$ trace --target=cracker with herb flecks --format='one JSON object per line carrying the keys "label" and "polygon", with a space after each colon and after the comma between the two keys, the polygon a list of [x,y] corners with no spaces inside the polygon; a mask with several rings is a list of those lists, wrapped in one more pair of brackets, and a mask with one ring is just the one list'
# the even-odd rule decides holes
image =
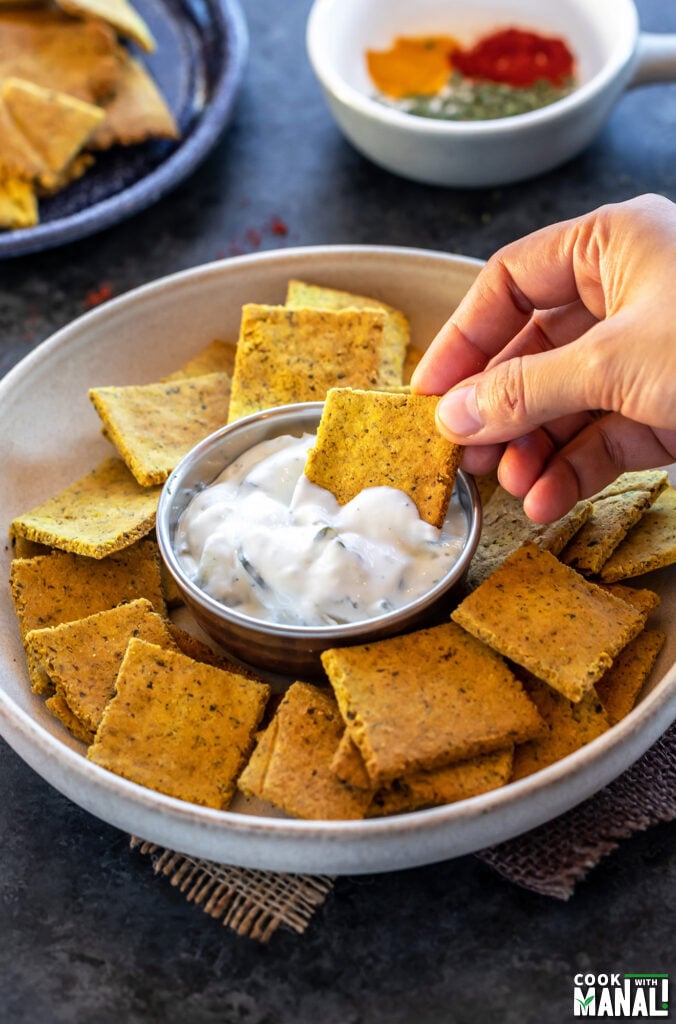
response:
{"label": "cracker with herb flecks", "polygon": [[24,638],[33,689],[45,693],[44,686],[61,694],[78,720],[90,731],[96,731],[105,707],[115,692],[115,681],[130,638],[135,636],[166,648],[174,648],[175,644],[166,622],[146,599],[141,598],[81,619],[46,628],[30,631]]}
{"label": "cracker with herb flecks", "polygon": [[602,589],[616,597],[622,599],[647,617],[650,612],[659,606],[660,602],[660,596],[655,592],[646,588],[633,588],[623,584],[612,584],[596,583]]}
{"label": "cracker with herb flecks", "polygon": [[358,748],[374,787],[419,771],[435,769],[454,762],[497,750],[536,736],[544,726],[537,710],[501,657],[452,622],[370,644],[324,651],[321,660],[335,693],[349,735]]}
{"label": "cracker with herb flecks", "polygon": [[161,615],[166,613],[161,581],[157,545],[146,539],[128,548],[100,560],[58,551],[29,559],[13,559],[10,570],[10,588],[23,638],[31,630],[83,618],[95,612],[111,608],[123,602],[145,597]]}
{"label": "cracker with herb flecks", "polygon": [[655,499],[648,490],[633,490],[607,496],[594,501],[592,514],[560,555],[562,561],[584,575],[595,575],[628,533],[632,526],[639,521]]}
{"label": "cracker with herb flecks", "polygon": [[592,502],[586,500],[580,501],[565,515],[554,523],[539,524],[527,517],[523,508],[523,500],[515,497],[497,484],[484,506],[481,537],[468,571],[467,582],[471,589],[477,587],[503,562],[506,557],[526,541],[530,541],[542,548],[558,555],[591,515],[593,510]]}
{"label": "cracker with herb flecks", "polygon": [[179,799],[219,809],[227,808],[235,791],[237,778],[249,754],[269,693],[269,686],[235,673],[194,661],[178,651],[169,651],[140,639],[131,638],[117,677],[115,695],[106,707],[94,741],[87,754],[91,761],[136,783]]}
{"label": "cracker with herb flecks", "polygon": [[231,377],[234,370],[237,343],[216,339],[208,345],[174,372],[163,378],[163,382],[184,379],[190,377],[200,376],[211,373],[226,373]]}
{"label": "cracker with herb flecks", "polygon": [[10,536],[98,559],[128,547],[154,529],[160,487],[146,488],[140,485],[122,460],[116,457],[110,457],[101,462],[95,469],[47,501],[14,519],[10,527]]}
{"label": "cracker with herb flecks", "polygon": [[326,820],[363,818],[370,801],[370,793],[352,790],[342,785],[330,769],[331,762],[344,728],[337,705],[331,694],[310,684],[295,682],[287,691],[270,724],[263,734],[239,780],[239,788],[248,797],[256,796],[269,802],[295,817]]}
{"label": "cracker with herb flecks", "polygon": [[676,488],[668,487],[657,499],[602,567],[600,577],[603,582],[613,582],[634,577],[676,563]]}
{"label": "cracker with herb flecks", "polygon": [[131,39],[147,52],[154,51],[156,44],[149,28],[143,19],[127,0],[56,0],[59,7],[69,14],[86,18],[99,19],[110,25],[124,37]]}
{"label": "cracker with herb flecks", "polygon": [[666,634],[661,630],[649,628],[639,633],[618,655],[612,665],[594,687],[605,709],[610,725],[618,722],[632,710],[645,683],[666,640]]}
{"label": "cracker with herb flecks", "polygon": [[116,53],[118,79],[114,93],[102,104],[106,118],[95,131],[88,143],[88,149],[105,150],[116,144],[128,146],[138,144],[151,139],[177,140],[180,136],[180,130],[168,105],[158,87],[142,63],[134,58],[122,47],[118,47]]}
{"label": "cracker with herb flecks", "polygon": [[386,317],[383,342],[382,384],[404,384],[403,372],[406,352],[410,339],[410,328],[408,320],[402,312],[386,303],[373,298],[336,289],[324,287],[293,279],[288,282],[286,306],[291,308],[358,309],[378,309],[383,311]]}
{"label": "cracker with herb flecks", "polygon": [[667,470],[643,470],[641,471],[632,471],[621,474],[611,483],[591,497],[591,501],[595,502],[611,496],[619,495],[629,491],[648,491],[654,500],[669,485]]}
{"label": "cracker with herb flecks", "polygon": [[305,472],[310,481],[331,491],[342,506],[367,487],[390,486],[405,492],[416,505],[421,518],[439,528],[443,525],[463,448],[442,438],[435,425],[436,396],[429,396],[357,390],[340,388],[329,391],[321,418],[314,447],[309,451]]}
{"label": "cracker with herb flecks", "polygon": [[64,697],[60,692],[55,693],[46,700],[46,707],[65,727],[75,738],[89,746],[93,742],[95,733],[88,729],[84,725],[72,711]]}
{"label": "cracker with herb flecks", "polygon": [[471,798],[500,787],[510,781],[513,762],[513,746],[505,749],[482,755],[427,772],[422,772],[396,780],[376,793],[367,812],[368,817],[408,812],[428,807],[444,805]]}
{"label": "cracker with herb flecks", "polygon": [[227,374],[216,373],[177,381],[145,385],[90,388],[89,396],[102,420],[106,434],[115,446],[138,482],[145,487],[163,483],[184,455],[198,442],[226,423],[230,393],[230,379]]}
{"label": "cracker with herb flecks", "polygon": [[610,723],[603,705],[595,689],[590,689],[579,702],[573,703],[541,680],[530,674],[522,673],[520,677],[526,691],[548,726],[546,733],[526,743],[517,745],[514,751],[513,780],[521,778],[540,770],[574,752],[608,730]]}
{"label": "cracker with herb flecks", "polygon": [[233,378],[229,420],[233,421],[266,408],[292,403],[323,400],[329,388],[342,384],[368,388],[383,382],[383,342],[386,317],[382,310],[355,310],[295,309],[278,306],[248,304],[243,307]]}
{"label": "cracker with herb flecks", "polygon": [[452,613],[452,619],[494,649],[535,674],[572,701],[580,701],[610,665],[617,654],[642,628],[646,617],[625,602],[589,582],[550,553],[529,542],[515,551],[471,594]]}

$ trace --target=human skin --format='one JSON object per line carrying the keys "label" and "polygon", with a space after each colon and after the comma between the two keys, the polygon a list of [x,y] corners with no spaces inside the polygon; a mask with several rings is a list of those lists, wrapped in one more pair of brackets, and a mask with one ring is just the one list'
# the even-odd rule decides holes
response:
{"label": "human skin", "polygon": [[485,265],[470,290],[434,340],[412,376],[413,391],[440,396],[436,423],[444,436],[466,446],[462,465],[471,473],[484,474],[497,466],[500,483],[511,493],[524,499],[524,510],[534,521],[550,522],[567,512],[579,499],[595,493],[622,472],[667,465],[676,459],[676,206],[662,196],[647,195],[619,204],[605,206],[581,217],[542,229],[502,248]]}

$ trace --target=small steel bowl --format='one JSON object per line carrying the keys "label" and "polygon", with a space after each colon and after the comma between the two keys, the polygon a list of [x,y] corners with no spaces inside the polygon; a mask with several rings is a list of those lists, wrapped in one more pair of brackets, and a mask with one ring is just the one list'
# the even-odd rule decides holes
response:
{"label": "small steel bowl", "polygon": [[187,576],[176,553],[174,543],[178,522],[195,493],[210,483],[231,463],[245,451],[266,440],[284,434],[316,433],[324,403],[318,402],[282,406],[249,416],[223,428],[204,439],[184,457],[165,484],[158,505],[156,529],[161,555],[194,617],[209,636],[240,661],[275,673],[298,678],[316,677],[322,673],[320,654],[327,649],[376,641],[432,622],[441,602],[464,577],[478,542],[481,525],[481,505],[474,479],[460,471],[456,480],[456,489],[467,523],[466,539],[461,554],[444,578],[425,594],[401,608],[368,620],[331,626],[293,626],[262,621],[230,608],[208,595]]}

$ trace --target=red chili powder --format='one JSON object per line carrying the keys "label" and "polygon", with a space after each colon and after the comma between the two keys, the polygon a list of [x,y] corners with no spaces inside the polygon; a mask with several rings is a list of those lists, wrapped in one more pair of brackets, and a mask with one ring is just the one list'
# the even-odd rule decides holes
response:
{"label": "red chili powder", "polygon": [[556,86],[562,86],[573,73],[574,58],[566,43],[558,37],[546,37],[530,31],[508,28],[483,37],[470,49],[453,53],[453,66],[468,77],[486,79],[518,87],[532,86],[537,80],[545,79]]}
{"label": "red chili powder", "polygon": [[111,298],[113,293],[112,288],[109,284],[103,282],[99,287],[88,292],[83,301],[82,305],[85,310],[89,310]]}

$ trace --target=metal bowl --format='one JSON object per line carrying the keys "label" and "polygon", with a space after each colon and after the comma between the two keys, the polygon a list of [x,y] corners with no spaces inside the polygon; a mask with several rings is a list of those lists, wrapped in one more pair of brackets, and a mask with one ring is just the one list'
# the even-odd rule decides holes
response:
{"label": "metal bowl", "polygon": [[364,643],[382,639],[431,622],[443,598],[463,579],[478,542],[481,524],[480,500],[473,479],[459,471],[456,482],[456,490],[467,524],[465,543],[458,559],[446,575],[430,590],[404,607],[364,621],[330,626],[292,626],[259,620],[226,606],[198,587],[185,572],[175,550],[176,529],[182,515],[195,493],[211,482],[242,453],[265,440],[284,434],[297,435],[316,432],[324,403],[317,402],[282,406],[255,414],[222,428],[199,443],[180,463],[166,482],[160,498],[157,514],[157,535],[161,554],[189,609],[206,633],[242,662],[280,674],[303,678],[322,674],[320,654],[330,648]]}

